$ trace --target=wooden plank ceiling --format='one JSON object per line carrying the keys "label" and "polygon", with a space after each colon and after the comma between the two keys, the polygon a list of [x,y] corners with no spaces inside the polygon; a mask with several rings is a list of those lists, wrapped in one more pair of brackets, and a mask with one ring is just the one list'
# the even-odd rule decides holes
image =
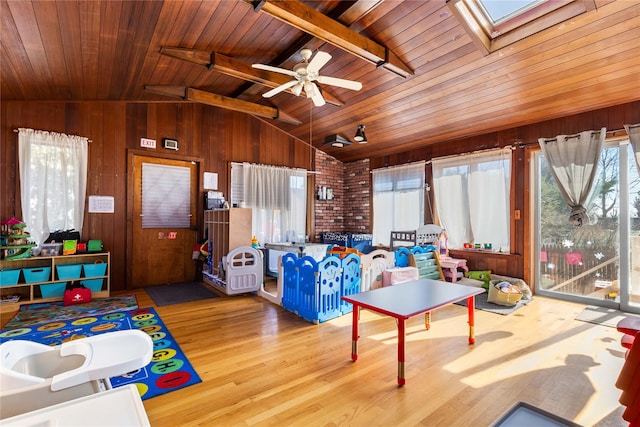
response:
{"label": "wooden plank ceiling", "polygon": [[[640,1],[595,0],[593,9],[487,55],[480,50],[444,0],[397,1],[393,0],[253,2],[244,0],[133,1],[1,0],[1,100],[120,100],[166,102],[197,102],[246,111],[269,121],[286,132],[325,151],[345,162],[398,152],[633,101],[640,100]],[[362,82],[360,92],[319,84],[328,103],[315,108],[310,99],[286,91],[266,100],[261,94],[287,81],[290,77],[250,67],[256,62],[289,69],[301,61],[300,50],[304,47],[329,53],[333,57],[321,70],[321,75]],[[323,144],[327,135],[338,134],[352,141],[358,124],[365,124],[368,142],[337,149]]]}

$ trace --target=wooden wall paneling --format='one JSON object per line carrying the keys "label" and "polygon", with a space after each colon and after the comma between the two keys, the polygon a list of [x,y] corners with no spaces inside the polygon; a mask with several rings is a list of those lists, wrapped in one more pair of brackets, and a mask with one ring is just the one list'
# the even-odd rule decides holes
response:
{"label": "wooden wall paneling", "polygon": [[225,125],[226,112],[209,106],[199,106],[202,111],[201,116],[206,117],[207,123],[206,131],[202,132],[203,138],[203,144],[207,145],[209,151],[208,160],[208,171],[218,173],[218,190],[226,192],[227,187],[230,182],[229,175],[229,165],[228,161],[229,153],[226,143],[228,131]]}
{"label": "wooden wall paneling", "polygon": [[106,239],[111,235],[111,244],[107,247],[111,252],[111,289],[124,289],[126,284],[126,254],[125,250],[127,239],[126,226],[122,225],[127,223],[126,207],[127,182],[126,123],[126,110],[124,102],[105,103],[103,107],[104,122],[103,127],[103,180],[101,190],[102,194],[114,197],[114,203],[116,207],[113,214],[102,217],[101,235]]}
{"label": "wooden wall paneling", "polygon": [[267,125],[261,120],[250,116],[250,122],[248,138],[249,138],[248,145],[249,149],[253,154],[252,158],[255,163],[270,165],[279,165],[286,161],[287,156],[282,156],[283,152],[281,147],[277,145],[278,138],[274,133],[274,129]]}
{"label": "wooden wall paneling", "polygon": [[126,126],[125,137],[126,135],[125,146],[128,149],[132,149],[139,148],[139,138],[140,138],[138,129],[140,116],[138,112],[139,109],[144,106],[140,104],[125,102],[126,115],[125,126]]}
{"label": "wooden wall paneling", "polygon": [[102,218],[96,218],[100,215],[111,215],[109,214],[99,214],[89,213],[87,209],[89,202],[89,196],[94,195],[108,195],[105,190],[109,182],[106,171],[111,169],[106,163],[104,142],[103,140],[104,130],[103,125],[106,118],[103,112],[104,103],[84,103],[81,107],[83,117],[86,117],[83,124],[85,135],[89,139],[87,181],[84,223],[81,236],[84,241],[92,238],[103,239],[102,226],[103,222]]}
{"label": "wooden wall paneling", "polygon": [[6,103],[0,103],[0,123],[9,124],[4,126],[0,129],[1,140],[0,147],[0,220],[3,221],[14,215],[16,205],[17,189],[17,168],[14,167],[17,162],[17,134],[13,133],[13,117],[17,113],[16,108],[8,108]]}
{"label": "wooden wall paneling", "polygon": [[[162,144],[161,138],[159,138],[158,130],[160,118],[159,116],[158,118],[159,104],[155,103],[150,103],[145,105],[147,111],[146,118],[145,127],[145,131],[142,137],[156,140],[156,149],[149,149],[149,151],[163,151]],[[172,122],[173,124],[176,118],[172,118]],[[162,106],[160,106],[160,110],[164,110]]]}
{"label": "wooden wall paneling", "polygon": [[[247,137],[247,130],[250,129],[251,123],[250,118],[244,114],[236,112],[232,112],[227,116],[231,120],[230,125],[232,132],[225,141],[230,150],[231,157],[227,160],[234,161],[241,161],[255,162],[253,159],[254,154],[250,149],[251,146],[248,143],[250,137]],[[249,134],[252,135],[251,131]]]}

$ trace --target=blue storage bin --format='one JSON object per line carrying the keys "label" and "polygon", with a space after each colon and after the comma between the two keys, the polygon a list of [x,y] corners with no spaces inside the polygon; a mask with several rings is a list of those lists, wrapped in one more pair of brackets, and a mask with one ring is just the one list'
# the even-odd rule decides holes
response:
{"label": "blue storage bin", "polygon": [[5,269],[0,271],[0,287],[16,285],[18,283],[21,269]]}
{"label": "blue storage bin", "polygon": [[363,254],[367,254],[374,250],[374,248],[372,244],[373,240],[373,234],[367,234],[351,233],[349,236],[349,247],[356,249]]}
{"label": "blue storage bin", "polygon": [[321,232],[321,239],[323,244],[329,244],[343,246],[348,246],[349,240],[349,235],[345,233],[335,232]]}
{"label": "blue storage bin", "polygon": [[79,279],[81,274],[82,264],[71,264],[67,265],[57,265],[56,268],[58,278],[62,280]]}
{"label": "blue storage bin", "polygon": [[81,280],[80,283],[91,290],[93,292],[98,292],[102,290],[103,279],[92,279],[88,280]]}
{"label": "blue storage bin", "polygon": [[24,268],[23,272],[26,284],[27,283],[46,282],[50,280],[51,267],[37,267],[33,268]]}
{"label": "blue storage bin", "polygon": [[84,277],[94,277],[105,276],[107,267],[107,263],[102,262],[98,263],[89,263],[83,264]]}
{"label": "blue storage bin", "polygon": [[59,297],[63,296],[64,292],[66,288],[66,282],[61,283],[57,283],[44,285],[40,285],[41,294],[43,298],[48,298]]}

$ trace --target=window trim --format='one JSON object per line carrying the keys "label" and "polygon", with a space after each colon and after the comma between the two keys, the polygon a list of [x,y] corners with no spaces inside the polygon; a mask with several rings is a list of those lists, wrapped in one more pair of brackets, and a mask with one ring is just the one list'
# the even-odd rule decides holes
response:
{"label": "window trim", "polygon": [[480,0],[446,0],[449,8],[469,35],[474,43],[485,56],[504,47],[584,13],[595,9],[595,0],[587,0],[545,1],[511,17],[500,21],[495,26],[482,5]]}

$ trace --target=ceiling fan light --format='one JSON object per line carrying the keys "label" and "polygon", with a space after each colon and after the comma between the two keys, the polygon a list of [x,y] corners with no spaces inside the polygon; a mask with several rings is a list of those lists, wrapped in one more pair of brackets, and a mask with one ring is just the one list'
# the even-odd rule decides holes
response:
{"label": "ceiling fan light", "polygon": [[314,96],[315,94],[315,92],[314,87],[312,82],[307,80],[307,81],[304,82],[304,88],[307,98],[310,98]]}
{"label": "ceiling fan light", "polygon": [[297,83],[291,90],[294,95],[299,96],[301,93],[303,88],[303,84],[301,83]]}
{"label": "ceiling fan light", "polygon": [[354,140],[359,143],[366,143],[367,141],[366,136],[364,130],[365,125],[361,124],[360,124],[357,129],[356,133],[354,137]]}

